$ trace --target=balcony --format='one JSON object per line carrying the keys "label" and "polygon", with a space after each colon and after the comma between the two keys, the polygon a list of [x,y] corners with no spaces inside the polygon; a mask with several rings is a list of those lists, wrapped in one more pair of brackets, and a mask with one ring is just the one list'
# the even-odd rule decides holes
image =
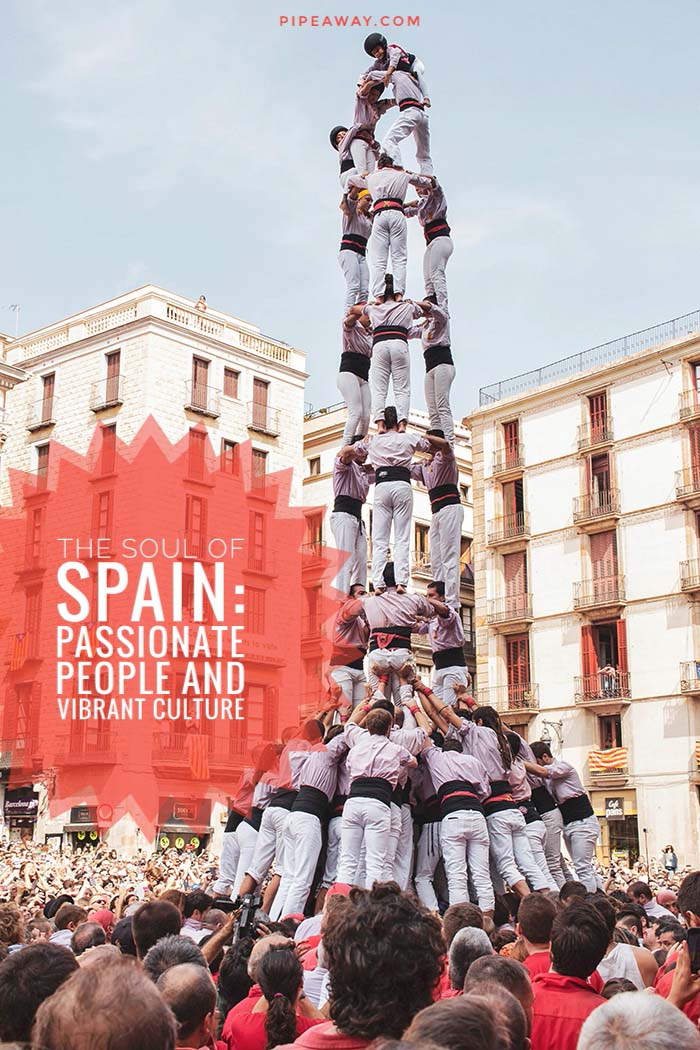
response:
{"label": "balcony", "polygon": [[580,581],[574,584],[574,610],[588,614],[592,619],[618,612],[626,604],[625,593],[625,576],[612,576],[589,580]]}
{"label": "balcony", "polygon": [[601,670],[593,674],[584,676],[577,676],[574,680],[574,700],[576,705],[583,708],[590,708],[602,714],[617,714],[631,703],[630,673],[611,668],[607,670]]}
{"label": "balcony", "polygon": [[321,540],[317,540],[303,544],[301,549],[302,557],[302,573],[320,572],[324,565],[324,559],[329,557],[330,548],[326,543]]}
{"label": "balcony", "polygon": [[520,593],[493,600],[487,602],[486,623],[498,630],[507,628],[510,632],[517,627],[525,628],[533,621],[532,606],[532,593]]}
{"label": "balcony", "polygon": [[411,575],[427,579],[432,580],[431,561],[429,553],[418,552],[413,555],[411,570]]}
{"label": "balcony", "polygon": [[590,493],[574,498],[573,505],[573,520],[582,530],[588,532],[603,531],[613,525],[620,516],[620,498],[618,489],[607,489]]}
{"label": "balcony", "polygon": [[696,740],[694,750],[691,759],[691,763],[690,782],[696,784],[700,784],[700,740]]}
{"label": "balcony", "polygon": [[317,614],[309,615],[302,617],[302,640],[316,639],[320,639],[324,637],[323,619],[321,615]]}
{"label": "balcony", "polygon": [[681,590],[686,593],[700,592],[700,560],[688,560],[680,563],[680,576]]}
{"label": "balcony", "polygon": [[103,765],[113,765],[117,763],[117,755],[110,732],[99,734],[90,734],[83,737],[69,735],[57,738],[57,761],[66,766],[73,766],[77,767]]}
{"label": "balcony", "polygon": [[503,547],[507,546],[516,549],[524,545],[530,537],[530,518],[528,513],[521,512],[488,521],[488,544],[492,547]]}
{"label": "balcony", "polygon": [[27,662],[38,659],[38,651],[37,640],[35,636],[32,632],[23,632],[14,635],[11,642],[9,666],[9,671],[13,672],[21,670]]}
{"label": "balcony", "polygon": [[700,659],[682,662],[680,666],[680,689],[682,694],[700,696]]}
{"label": "balcony", "polygon": [[189,381],[186,384],[186,394],[184,406],[186,410],[208,418],[217,419],[220,415],[221,391],[217,388]]}
{"label": "balcony", "polygon": [[615,787],[624,786],[629,779],[628,758],[628,750],[624,746],[610,749],[590,751],[588,757],[588,769],[590,784],[596,787]]}
{"label": "balcony", "polygon": [[243,572],[269,577],[273,577],[277,575],[277,565],[275,552],[269,550],[256,547],[249,548],[247,561],[243,567]]}
{"label": "balcony", "polygon": [[688,422],[700,419],[700,393],[696,390],[683,391],[679,396],[679,418],[681,422]]}
{"label": "balcony", "polygon": [[118,407],[123,404],[123,377],[118,374],[92,384],[92,388],[90,404],[91,411],[95,413],[111,408]]}
{"label": "balcony", "polygon": [[247,407],[248,413],[248,420],[247,425],[248,429],[272,437],[278,437],[281,431],[280,422],[280,411],[256,402],[249,402]]}
{"label": "balcony", "polygon": [[676,500],[683,502],[694,508],[700,507],[700,467],[675,472],[675,480]]}
{"label": "balcony", "polygon": [[506,447],[495,450],[493,454],[492,475],[500,479],[504,479],[509,476],[517,476],[523,472],[524,466],[524,446],[519,445],[511,447]]}
{"label": "balcony", "polygon": [[48,563],[47,550],[47,544],[42,541],[27,544],[22,568],[18,570],[17,575],[25,576],[41,573],[45,571]]}
{"label": "balcony", "polygon": [[478,704],[492,706],[508,724],[520,724],[533,718],[539,711],[539,686],[534,683],[524,683],[520,685],[493,687],[478,690]]}
{"label": "balcony", "polygon": [[31,432],[37,431],[54,426],[56,422],[58,399],[54,397],[41,399],[32,404],[29,408],[27,418],[27,429]]}
{"label": "balcony", "polygon": [[592,451],[609,447],[614,441],[612,421],[606,420],[592,424],[588,423],[577,427],[577,447],[579,453],[588,453]]}

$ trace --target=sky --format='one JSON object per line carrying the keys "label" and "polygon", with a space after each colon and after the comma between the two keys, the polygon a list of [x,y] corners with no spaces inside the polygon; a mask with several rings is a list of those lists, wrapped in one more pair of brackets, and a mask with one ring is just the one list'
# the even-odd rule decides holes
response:
{"label": "sky", "polygon": [[[244,5],[235,0],[212,0],[198,6],[178,0],[128,0],[100,5],[74,0],[6,0],[2,12],[3,150],[0,175],[0,331],[14,332],[10,303],[20,303],[20,332],[27,332],[150,282],[242,317],[308,353],[307,401],[317,407],[341,400],[335,388],[344,288],[337,260],[340,226],[337,157],[327,138],[333,124],[350,124],[356,80],[368,63],[362,47],[367,28],[280,27],[279,18],[305,15],[420,16],[420,26],[389,29],[386,35],[423,59],[430,89],[432,157],[448,200],[455,250],[448,267],[453,350],[458,372],[451,398],[456,418],[477,405],[479,387],[700,307],[697,248],[700,244],[698,43],[700,8],[694,0],[606,0],[579,5],[511,0],[404,5]],[[409,236],[409,296],[422,295],[422,242],[414,219]],[[413,403],[423,407],[420,349],[413,349]],[[403,149],[407,167],[415,166],[412,142]],[[391,113],[378,126],[385,134]]]}

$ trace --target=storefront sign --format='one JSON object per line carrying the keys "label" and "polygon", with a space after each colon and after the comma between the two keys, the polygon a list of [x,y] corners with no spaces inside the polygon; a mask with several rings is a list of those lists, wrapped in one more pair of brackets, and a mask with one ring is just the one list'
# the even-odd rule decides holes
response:
{"label": "storefront sign", "polygon": [[38,812],[39,798],[38,794],[34,792],[21,792],[18,790],[8,790],[5,795],[4,806],[4,815],[6,820],[20,818],[32,820],[36,820]]}
{"label": "storefront sign", "polygon": [[624,809],[624,799],[621,797],[606,797],[605,802],[605,818],[608,820],[623,820],[625,816]]}

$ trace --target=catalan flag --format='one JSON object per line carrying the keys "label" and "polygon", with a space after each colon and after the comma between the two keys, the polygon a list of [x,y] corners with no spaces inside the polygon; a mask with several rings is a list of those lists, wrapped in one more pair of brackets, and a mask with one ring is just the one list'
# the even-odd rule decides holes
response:
{"label": "catalan flag", "polygon": [[628,756],[627,748],[623,747],[619,747],[610,749],[595,751],[590,751],[588,759],[589,771],[592,773],[605,773],[621,769],[627,766]]}
{"label": "catalan flag", "polygon": [[695,760],[697,769],[700,770],[700,741],[696,741],[695,746]]}
{"label": "catalan flag", "polygon": [[9,668],[13,672],[18,670],[23,666],[27,659],[29,652],[30,636],[28,632],[24,632],[14,636],[12,643]]}
{"label": "catalan flag", "polygon": [[208,780],[210,775],[208,757],[208,737],[198,732],[188,731],[185,746],[192,779],[203,781]]}

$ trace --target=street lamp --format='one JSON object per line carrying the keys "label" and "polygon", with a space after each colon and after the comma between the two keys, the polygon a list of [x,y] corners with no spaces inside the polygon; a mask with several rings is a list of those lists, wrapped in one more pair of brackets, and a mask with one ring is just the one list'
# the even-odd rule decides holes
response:
{"label": "street lamp", "polygon": [[563,745],[563,721],[559,720],[555,721],[543,720],[542,725],[542,730],[540,736],[541,741],[548,747],[551,747],[553,737],[551,731],[552,728],[556,736],[559,750]]}

